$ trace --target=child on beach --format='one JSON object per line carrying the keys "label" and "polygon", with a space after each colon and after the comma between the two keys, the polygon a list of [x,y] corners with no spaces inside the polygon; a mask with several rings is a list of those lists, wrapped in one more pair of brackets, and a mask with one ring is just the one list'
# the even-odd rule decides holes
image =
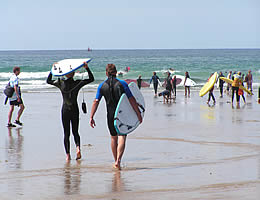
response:
{"label": "child on beach", "polygon": [[20,118],[25,108],[21,96],[21,92],[19,84],[19,80],[18,76],[20,73],[20,67],[14,67],[13,70],[13,74],[10,78],[9,83],[10,86],[14,88],[14,91],[12,97],[9,98],[10,105],[10,109],[8,115],[8,122],[7,127],[15,127],[17,126],[11,123],[12,115],[14,110],[14,106],[16,106],[20,107],[19,111],[18,112],[17,117],[14,123],[20,126],[21,126],[24,124],[20,122]]}
{"label": "child on beach", "polygon": [[218,79],[219,81],[220,97],[221,99],[223,96],[223,91],[224,81],[220,79],[220,77],[224,77],[223,73],[220,71]]}
{"label": "child on beach", "polygon": [[81,159],[80,142],[80,136],[78,132],[79,124],[79,110],[77,100],[78,93],[81,88],[87,84],[88,84],[94,81],[94,77],[92,73],[88,67],[88,63],[84,63],[84,67],[87,71],[89,76],[89,79],[79,80],[74,80],[73,78],[76,72],[72,72],[66,75],[67,79],[68,80],[63,80],[59,79],[57,80],[58,81],[52,80],[52,75],[51,71],[47,79],[47,83],[55,86],[59,88],[61,92],[63,97],[62,114],[62,121],[64,132],[64,144],[66,155],[66,160],[69,161],[71,160],[70,151],[70,123],[72,126],[72,131],[77,150],[76,156],[76,160]]}
{"label": "child on beach", "polygon": [[90,117],[90,125],[93,129],[96,126],[94,116],[98,108],[101,99],[104,95],[105,99],[107,108],[107,123],[108,127],[111,137],[111,147],[113,155],[115,162],[113,167],[120,170],[121,166],[121,161],[125,148],[126,139],[127,135],[118,135],[118,134],[114,126],[114,116],[117,105],[120,98],[124,92],[128,98],[131,105],[136,113],[136,114],[141,124],[142,122],[142,117],[139,109],[136,100],[132,94],[126,82],[118,79],[116,77],[117,72],[115,64],[108,64],[106,67],[106,74],[108,78],[103,82],[99,86],[97,92],[96,97],[92,105]]}
{"label": "child on beach", "polygon": [[241,77],[241,72],[237,72],[239,73],[233,75],[232,80],[233,80],[232,87],[232,107],[233,105],[234,93],[236,93],[237,106],[238,104],[239,106],[240,101],[240,97],[238,93],[239,89],[239,85],[240,86],[242,82]]}

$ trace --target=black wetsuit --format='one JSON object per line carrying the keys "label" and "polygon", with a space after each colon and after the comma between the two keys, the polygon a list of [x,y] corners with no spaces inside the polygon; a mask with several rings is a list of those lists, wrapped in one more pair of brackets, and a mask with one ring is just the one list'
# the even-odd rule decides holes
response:
{"label": "black wetsuit", "polygon": [[138,88],[141,89],[141,87],[142,79],[140,78],[138,78],[137,81]]}
{"label": "black wetsuit", "polygon": [[220,79],[220,77],[224,77],[223,73],[222,75],[219,76],[219,87],[221,96],[223,96],[223,91],[224,81]]}
{"label": "black wetsuit", "polygon": [[153,83],[155,94],[157,94],[157,90],[159,81],[160,80],[158,76],[157,75],[153,75],[150,81],[150,84],[153,80]]}
{"label": "black wetsuit", "polygon": [[170,91],[171,93],[172,89],[172,77],[170,76],[169,75],[166,79],[166,90]]}
{"label": "black wetsuit", "polygon": [[173,91],[174,91],[174,95],[176,98],[176,89],[177,79],[175,77],[172,81]]}
{"label": "black wetsuit", "polygon": [[102,96],[104,96],[106,101],[107,113],[107,122],[110,133],[112,136],[116,136],[117,134],[116,130],[114,126],[114,116],[117,105],[120,98],[123,93],[125,93],[126,94],[128,98],[132,97],[132,93],[130,91],[126,82],[118,79],[114,76],[110,76],[110,77],[99,85],[97,92],[96,97],[97,100],[101,100]]}
{"label": "black wetsuit", "polygon": [[73,78],[69,78],[66,80],[52,80],[52,74],[50,73],[47,80],[47,83],[55,86],[59,88],[62,94],[63,99],[62,112],[62,120],[64,131],[64,144],[66,153],[69,154],[70,152],[70,122],[72,125],[72,131],[74,138],[74,139],[76,146],[80,146],[80,137],[78,132],[79,122],[79,110],[77,100],[78,93],[81,88],[85,85],[90,83],[94,81],[94,77],[92,73],[88,68],[87,70],[89,75],[89,79],[79,80],[74,80]]}

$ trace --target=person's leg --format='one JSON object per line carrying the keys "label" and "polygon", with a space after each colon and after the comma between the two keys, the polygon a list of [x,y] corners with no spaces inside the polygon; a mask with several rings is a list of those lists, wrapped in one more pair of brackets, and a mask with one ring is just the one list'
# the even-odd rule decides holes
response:
{"label": "person's leg", "polygon": [[190,97],[190,86],[188,86],[188,97]]}
{"label": "person's leg", "polygon": [[20,104],[19,106],[20,108],[17,115],[16,121],[20,122],[20,118],[24,110],[25,109],[24,104]]}
{"label": "person's leg", "polygon": [[154,83],[154,87],[155,95],[157,95],[157,91],[158,85],[157,83]]}
{"label": "person's leg", "polygon": [[127,136],[126,135],[122,136],[124,135],[119,135],[118,138],[117,154],[117,158],[115,164],[115,168],[116,166],[119,170],[121,166],[120,165],[121,161],[125,148],[126,138]]}
{"label": "person's leg", "polygon": [[118,140],[118,136],[111,136],[111,148],[113,155],[115,163],[117,159],[117,152]]}
{"label": "person's leg", "polygon": [[211,96],[211,92],[209,92],[208,100],[207,103],[211,102],[210,101]]}
{"label": "person's leg", "polygon": [[78,131],[79,125],[79,112],[76,112],[72,114],[72,120],[71,118],[72,126],[72,132],[74,137],[74,141],[76,145],[77,150],[76,159],[76,160],[81,159],[80,143],[80,136]]}
{"label": "person's leg", "polygon": [[240,101],[240,97],[238,93],[239,88],[237,86],[236,89],[236,97],[237,103],[238,105]]}
{"label": "person's leg", "polygon": [[11,120],[14,109],[14,105],[10,105],[10,109],[8,115],[8,124],[11,124]]}
{"label": "person's leg", "polygon": [[187,86],[185,86],[185,97],[187,97]]}
{"label": "person's leg", "polygon": [[66,155],[66,159],[67,161],[71,160],[70,151],[70,122],[69,113],[65,112],[62,112],[62,121],[64,132],[64,144]]}
{"label": "person's leg", "polygon": [[233,86],[232,89],[232,99],[231,97],[232,101],[232,105],[233,104],[234,94],[235,90]]}
{"label": "person's leg", "polygon": [[220,97],[223,97],[223,87],[220,87]]}
{"label": "person's leg", "polygon": [[214,95],[212,91],[211,94],[214,104],[215,104],[216,101]]}
{"label": "person's leg", "polygon": [[174,94],[176,98],[176,87],[174,87]]}

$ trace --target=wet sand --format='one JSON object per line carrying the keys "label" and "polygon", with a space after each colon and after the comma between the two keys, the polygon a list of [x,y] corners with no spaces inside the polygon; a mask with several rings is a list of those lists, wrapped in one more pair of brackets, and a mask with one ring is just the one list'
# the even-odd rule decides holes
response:
{"label": "wet sand", "polygon": [[[112,168],[113,159],[110,147],[110,138],[106,125],[105,103],[103,99],[96,116],[97,127],[93,130],[89,125],[89,115],[80,114],[80,128],[82,152],[82,161],[75,161],[76,153],[73,139],[71,136],[71,151],[73,160],[68,164],[65,160],[65,156],[63,144],[63,132],[60,118],[61,96],[58,92],[40,93],[26,93],[22,95],[26,108],[21,121],[24,122],[24,127],[11,129],[5,128],[9,106],[1,106],[0,124],[1,128],[0,151],[0,200],[23,199],[74,199],[78,200],[85,199],[130,199],[244,199],[260,199],[260,105],[256,103],[255,97],[247,97],[247,104],[238,108],[231,108],[230,97],[219,98],[218,90],[214,92],[217,102],[215,106],[206,105],[207,95],[203,98],[198,97],[198,92],[192,92],[191,98],[185,98],[182,91],[178,92],[176,102],[169,104],[162,104],[162,98],[154,98],[151,90],[144,90],[147,107],[146,116],[143,124],[128,137],[126,150],[122,163],[123,167],[120,172]],[[85,94],[89,110],[95,94],[94,90]],[[82,98],[81,93],[79,99],[80,105]],[[1,94],[0,103],[4,100]]]}

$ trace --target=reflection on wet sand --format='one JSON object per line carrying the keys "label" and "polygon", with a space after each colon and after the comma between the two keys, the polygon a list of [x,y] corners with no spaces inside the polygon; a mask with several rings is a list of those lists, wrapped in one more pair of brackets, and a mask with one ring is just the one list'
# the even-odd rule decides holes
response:
{"label": "reflection on wet sand", "polygon": [[70,162],[66,163],[65,167],[64,168],[64,194],[67,195],[73,195],[80,194],[80,190],[81,178],[81,161],[77,161],[77,165],[76,166],[72,166]]}
{"label": "reflection on wet sand", "polygon": [[8,164],[7,167],[10,169],[21,169],[23,161],[22,162],[23,154],[23,136],[20,134],[21,128],[19,128],[15,129],[16,134],[14,137],[13,133],[13,129],[12,128],[8,128],[8,140],[6,144],[7,148],[6,149],[6,160]]}
{"label": "reflection on wet sand", "polygon": [[110,191],[115,192],[120,192],[124,191],[124,183],[121,177],[121,171],[117,170],[114,172],[114,174],[112,182],[112,190]]}

